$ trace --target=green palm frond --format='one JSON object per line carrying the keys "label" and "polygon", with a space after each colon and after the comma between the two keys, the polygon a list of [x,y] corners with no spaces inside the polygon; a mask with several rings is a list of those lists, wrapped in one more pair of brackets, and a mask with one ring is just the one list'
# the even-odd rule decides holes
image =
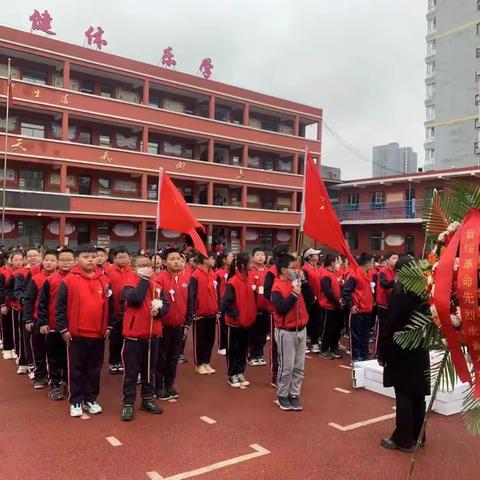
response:
{"label": "green palm frond", "polygon": [[462,416],[465,424],[468,430],[471,434],[476,436],[480,436],[480,399],[474,399],[475,382],[473,382],[473,385],[469,386],[465,394],[464,395],[462,409]]}
{"label": "green palm frond", "polygon": [[431,268],[428,264],[428,262],[420,261],[414,261],[403,266],[397,273],[397,278],[399,282],[404,288],[407,291],[415,294],[424,299],[427,299],[427,280],[424,273]]}
{"label": "green palm frond", "polygon": [[458,378],[449,349],[446,349],[442,351],[446,357],[446,364],[442,372],[441,369],[442,361],[443,357],[441,357],[440,361],[437,361],[431,365],[429,375],[430,373],[431,382],[433,386],[437,380],[439,375],[441,375],[440,380],[440,390],[446,392],[452,392],[455,388]]}
{"label": "green palm frond", "polygon": [[395,342],[403,349],[416,349],[420,348],[426,350],[443,349],[443,345],[441,341],[441,332],[434,322],[431,316],[420,312],[415,312],[412,316],[406,330],[395,333],[394,338]]}

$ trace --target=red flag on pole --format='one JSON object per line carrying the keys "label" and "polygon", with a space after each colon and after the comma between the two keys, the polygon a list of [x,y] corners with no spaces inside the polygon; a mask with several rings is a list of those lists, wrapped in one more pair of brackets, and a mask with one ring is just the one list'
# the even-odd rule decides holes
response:
{"label": "red flag on pole", "polygon": [[351,252],[343,234],[341,227],[335,212],[331,204],[328,193],[318,170],[308,149],[305,156],[305,168],[300,230],[306,235],[316,240],[322,244],[345,256],[349,261],[352,266],[356,267],[357,263]]}
{"label": "red flag on pole", "polygon": [[156,229],[162,228],[188,234],[192,239],[195,249],[207,257],[207,253],[205,245],[195,229],[198,228],[204,228],[194,217],[190,209],[182,196],[162,167],[159,170],[158,195],[158,199],[156,221]]}

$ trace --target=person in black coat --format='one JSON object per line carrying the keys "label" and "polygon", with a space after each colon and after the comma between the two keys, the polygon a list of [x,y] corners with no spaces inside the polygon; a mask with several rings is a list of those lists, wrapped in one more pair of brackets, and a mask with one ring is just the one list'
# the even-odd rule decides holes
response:
{"label": "person in black coat", "polygon": [[[394,340],[395,333],[406,329],[414,312],[418,311],[428,313],[428,304],[415,294],[405,291],[398,282],[390,298],[379,354],[379,362],[384,368],[384,376],[383,381],[385,387],[394,387],[396,400],[396,428],[390,438],[383,438],[381,442],[382,447],[390,449],[396,449],[407,452],[413,451],[422,427],[426,408],[425,396],[430,394],[430,365],[429,352],[422,349],[407,350],[400,347]],[[396,267],[397,272],[405,265],[413,261],[409,256],[399,258]]]}

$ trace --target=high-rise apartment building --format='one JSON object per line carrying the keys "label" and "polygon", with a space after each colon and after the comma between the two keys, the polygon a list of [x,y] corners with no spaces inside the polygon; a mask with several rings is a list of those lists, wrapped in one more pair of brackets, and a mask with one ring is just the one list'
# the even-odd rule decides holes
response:
{"label": "high-rise apartment building", "polygon": [[426,88],[426,109],[425,166],[427,170],[465,167],[479,164],[480,153],[479,144],[479,135],[480,131],[479,114],[480,97],[479,93],[480,65],[480,2],[476,0],[428,0],[427,25]]}
{"label": "high-rise apartment building", "polygon": [[400,147],[398,143],[390,143],[390,144],[378,146],[374,146],[372,150],[372,173],[373,177],[378,177],[395,175],[409,173],[417,172],[417,153],[415,153],[411,147]]}

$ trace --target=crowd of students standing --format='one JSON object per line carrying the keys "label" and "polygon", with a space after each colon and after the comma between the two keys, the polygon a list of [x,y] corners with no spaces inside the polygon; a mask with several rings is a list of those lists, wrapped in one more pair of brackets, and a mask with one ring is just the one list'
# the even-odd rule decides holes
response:
{"label": "crowd of students standing", "polygon": [[[283,410],[303,410],[300,398],[306,353],[314,353],[326,360],[338,359],[351,350],[353,362],[370,359],[369,345],[377,316],[379,329],[394,281],[394,267],[397,256],[389,253],[381,266],[369,253],[360,255],[357,269],[351,269],[345,259],[333,254],[320,255],[320,251],[310,248],[300,255],[285,248],[275,248],[270,259],[261,248],[249,253],[191,253],[186,256],[173,247],[149,256],[145,251],[133,255],[125,248],[116,248],[109,256],[104,249],[82,244],[75,249],[11,251],[0,270],[1,342],[4,360],[16,360],[18,375],[28,375],[35,389],[49,388],[48,396],[53,400],[69,399],[71,417],[80,417],[85,410],[91,414],[101,413],[102,407],[97,401],[106,338],[109,346],[108,358],[109,374],[123,374],[121,419],[127,421],[134,418],[137,384],[141,384],[141,410],[154,414],[163,413],[156,400],[168,400],[180,397],[175,385],[178,363],[186,362],[184,351],[187,338],[192,337],[194,370],[200,375],[216,374],[211,363],[216,337],[218,342],[217,354],[226,356],[228,384],[234,388],[245,388],[251,385],[245,374],[247,367],[266,366],[268,353],[272,387],[277,388],[276,404]],[[343,347],[340,343],[343,331],[350,339],[350,347]]]}

